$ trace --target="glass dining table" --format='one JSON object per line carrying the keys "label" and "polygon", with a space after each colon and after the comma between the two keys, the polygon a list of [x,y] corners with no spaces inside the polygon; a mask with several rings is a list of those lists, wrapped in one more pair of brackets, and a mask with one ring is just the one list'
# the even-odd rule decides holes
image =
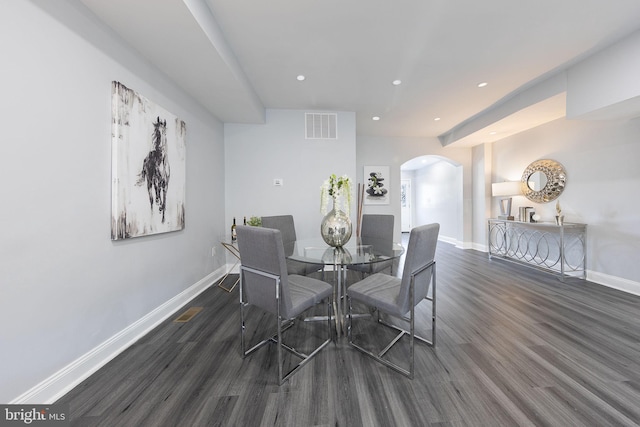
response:
{"label": "glass dining table", "polygon": [[348,266],[370,264],[398,258],[404,253],[403,245],[388,240],[353,238],[342,247],[336,248],[327,245],[322,237],[308,239],[301,239],[284,247],[288,258],[300,262],[330,266],[334,276],[333,285],[334,283],[333,301],[337,335],[346,334],[346,283]]}

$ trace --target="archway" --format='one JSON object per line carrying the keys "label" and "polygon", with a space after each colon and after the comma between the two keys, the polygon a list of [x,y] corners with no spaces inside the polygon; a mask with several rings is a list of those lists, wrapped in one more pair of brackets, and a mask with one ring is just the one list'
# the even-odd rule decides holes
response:
{"label": "archway", "polygon": [[440,239],[458,245],[462,244],[463,222],[463,168],[461,164],[446,157],[434,155],[424,155],[409,160],[401,165],[401,229],[404,233],[417,226],[435,222],[440,223]]}

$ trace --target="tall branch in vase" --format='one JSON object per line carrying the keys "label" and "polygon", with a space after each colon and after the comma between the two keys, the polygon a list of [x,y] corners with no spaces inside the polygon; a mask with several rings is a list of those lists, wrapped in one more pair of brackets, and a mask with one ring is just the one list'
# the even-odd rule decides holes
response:
{"label": "tall branch in vase", "polygon": [[362,212],[364,197],[365,185],[359,183],[357,193],[357,220],[356,237],[360,237],[361,233],[362,219]]}

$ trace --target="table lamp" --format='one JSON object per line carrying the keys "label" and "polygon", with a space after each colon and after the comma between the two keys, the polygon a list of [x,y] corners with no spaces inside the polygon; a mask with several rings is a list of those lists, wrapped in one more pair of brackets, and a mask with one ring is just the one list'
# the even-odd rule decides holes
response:
{"label": "table lamp", "polygon": [[507,196],[501,199],[500,202],[501,215],[499,215],[498,219],[514,220],[514,218],[511,214],[512,196],[521,194],[521,183],[518,181],[505,181],[507,182],[493,183],[492,186],[492,196],[496,197],[503,196]]}

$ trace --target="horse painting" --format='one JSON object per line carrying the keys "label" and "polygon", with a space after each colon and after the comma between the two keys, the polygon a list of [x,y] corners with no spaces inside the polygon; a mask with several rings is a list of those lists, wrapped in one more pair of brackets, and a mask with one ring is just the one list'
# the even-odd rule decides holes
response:
{"label": "horse painting", "polygon": [[112,189],[111,234],[112,241],[183,230],[185,225],[186,160],[186,124],[176,116],[137,92],[116,81],[112,81]]}
{"label": "horse painting", "polygon": [[141,172],[138,175],[138,179],[136,185],[141,186],[146,182],[150,205],[152,212],[154,208],[154,201],[157,205],[159,211],[162,215],[162,223],[165,223],[166,197],[170,174],[170,167],[167,154],[166,120],[161,121],[159,115],[153,124],[154,128],[152,134],[152,147],[148,154],[144,159]]}

